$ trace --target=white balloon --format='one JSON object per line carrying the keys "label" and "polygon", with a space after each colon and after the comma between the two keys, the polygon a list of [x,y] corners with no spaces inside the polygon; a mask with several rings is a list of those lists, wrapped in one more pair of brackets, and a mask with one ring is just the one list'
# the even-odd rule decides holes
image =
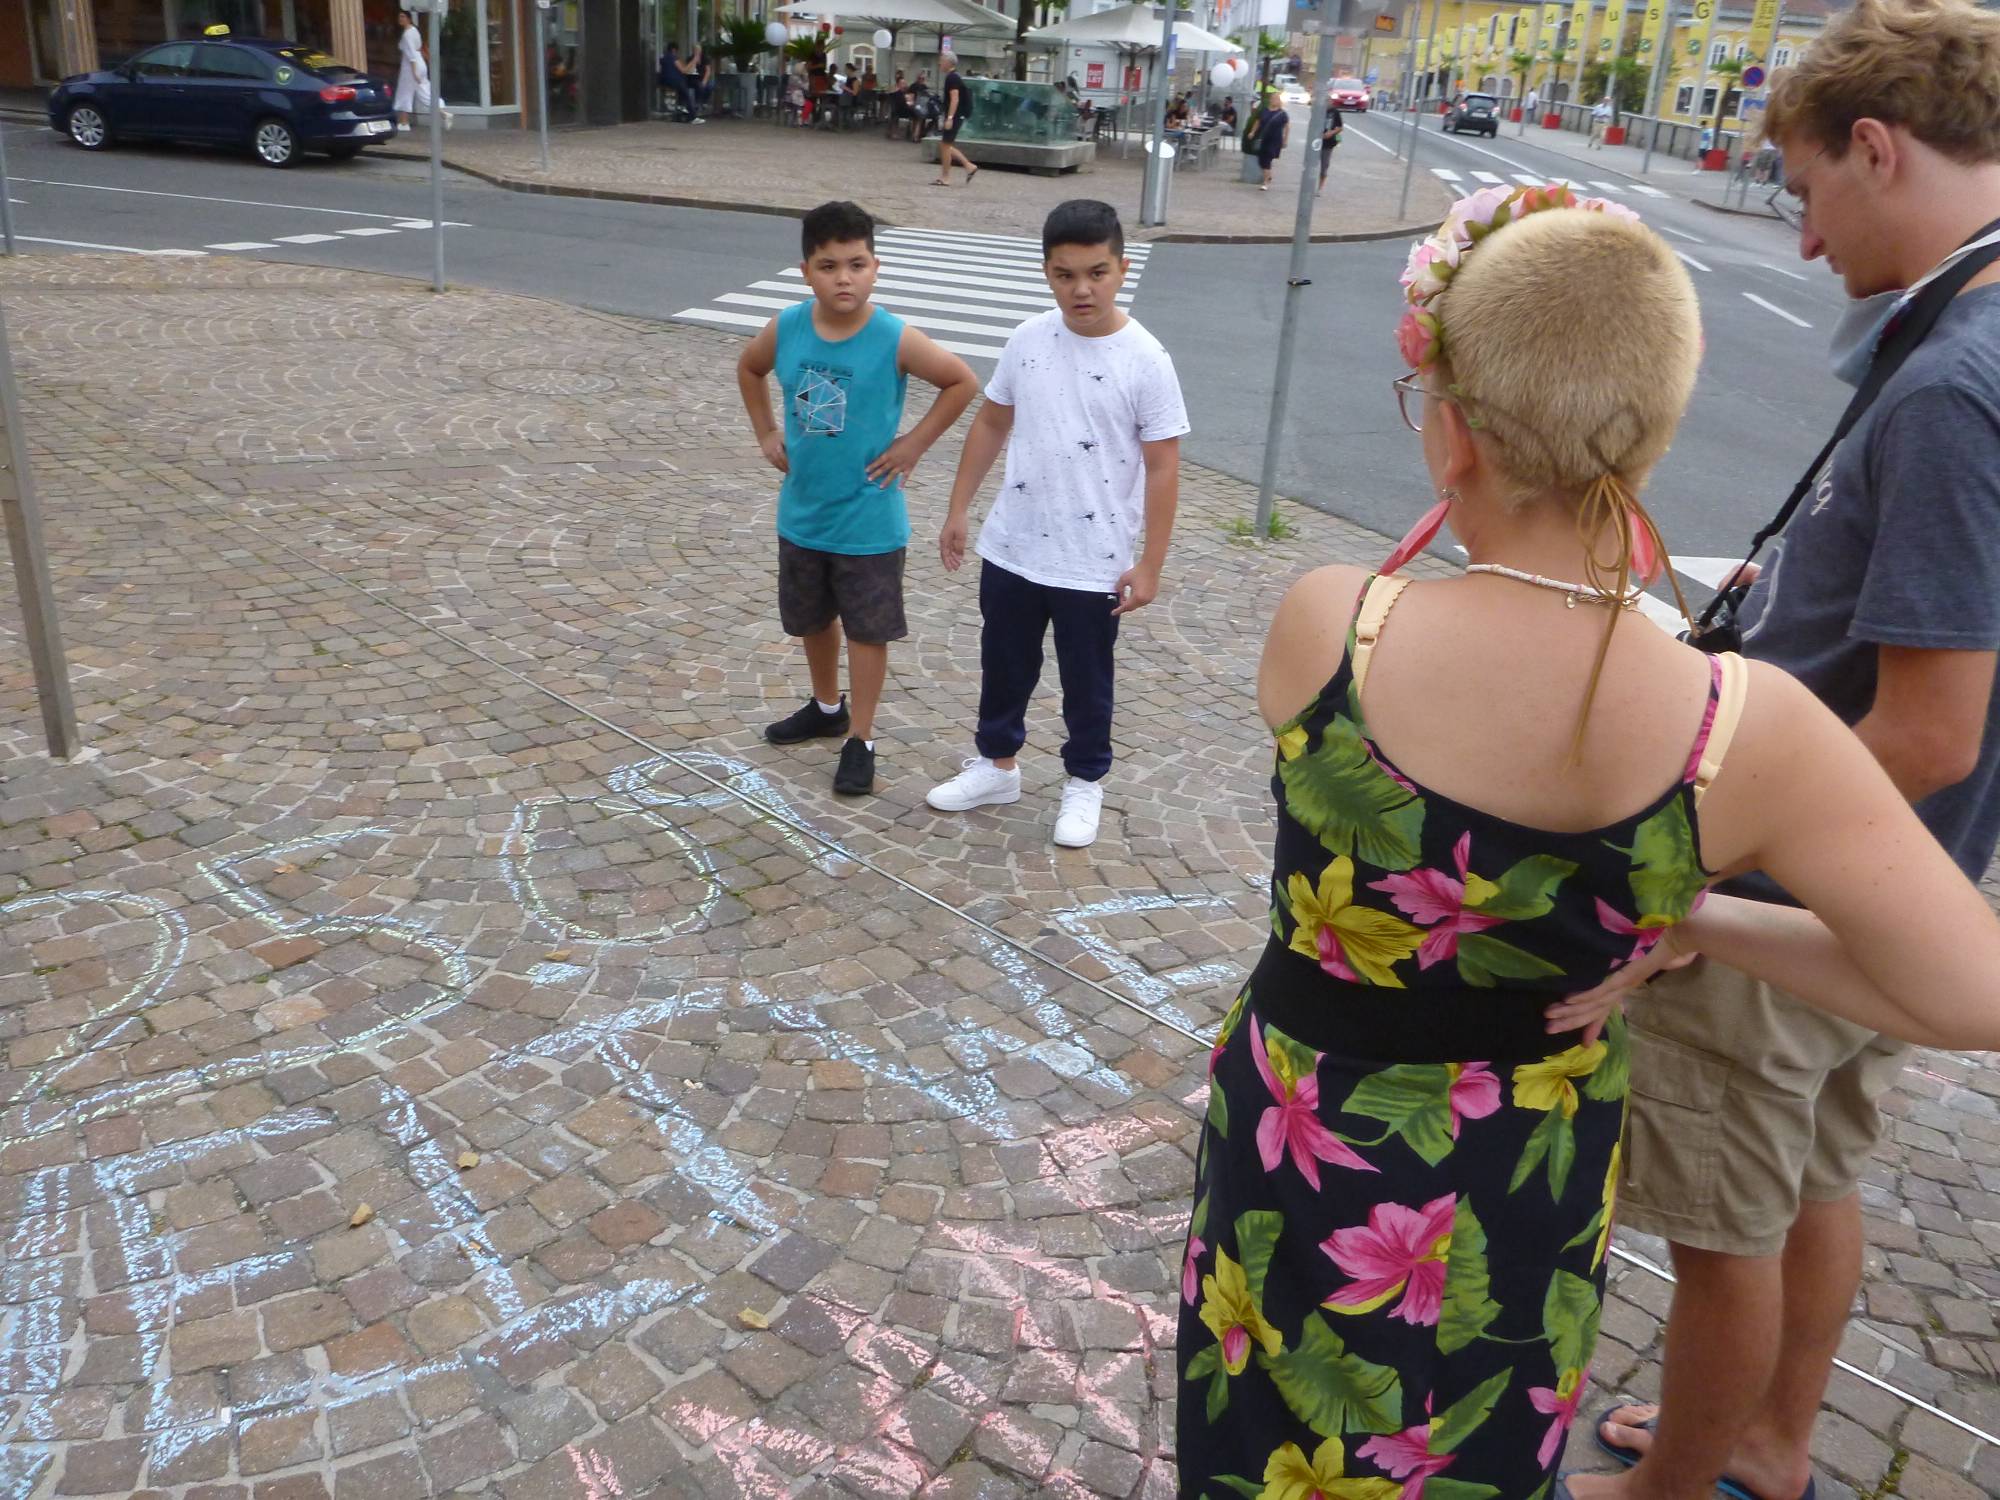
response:
{"label": "white balloon", "polygon": [[1241,56],[1232,56],[1226,60],[1233,73],[1241,74],[1248,72],[1248,64]]}
{"label": "white balloon", "polygon": [[872,38],[873,44],[879,50],[886,50],[892,46],[894,38],[891,32],[885,28],[874,31]]}
{"label": "white balloon", "polygon": [[789,35],[788,28],[783,24],[775,21],[768,24],[765,29],[764,36],[768,46],[775,48],[781,48],[787,43]]}
{"label": "white balloon", "polygon": [[1235,81],[1235,72],[1226,61],[1217,63],[1211,70],[1210,76],[1211,82],[1216,88],[1227,88]]}

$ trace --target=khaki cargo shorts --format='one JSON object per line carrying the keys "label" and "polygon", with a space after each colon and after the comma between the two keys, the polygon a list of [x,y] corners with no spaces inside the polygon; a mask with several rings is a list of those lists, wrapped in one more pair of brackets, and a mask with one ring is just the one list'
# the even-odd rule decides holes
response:
{"label": "khaki cargo shorts", "polygon": [[1701,959],[1686,969],[1662,974],[1627,1002],[1631,1052],[1630,1114],[1617,1211],[1620,1224],[1691,1247],[1746,1257],[1776,1256],[1803,1200],[1835,1201],[1854,1191],[1883,1129],[1877,1102],[1895,1083],[1910,1049],[1906,1045],[1820,1012],[1740,971]]}

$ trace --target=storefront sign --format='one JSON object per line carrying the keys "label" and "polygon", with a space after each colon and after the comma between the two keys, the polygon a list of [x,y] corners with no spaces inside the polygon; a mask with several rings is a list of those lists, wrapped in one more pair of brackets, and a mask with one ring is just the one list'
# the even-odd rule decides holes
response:
{"label": "storefront sign", "polygon": [[1104,85],[1104,64],[1100,62],[1093,62],[1086,65],[1086,78],[1085,87],[1092,89],[1101,89]]}

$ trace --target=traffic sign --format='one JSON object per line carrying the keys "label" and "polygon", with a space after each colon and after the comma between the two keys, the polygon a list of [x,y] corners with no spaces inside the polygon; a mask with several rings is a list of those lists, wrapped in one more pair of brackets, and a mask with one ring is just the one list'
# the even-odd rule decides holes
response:
{"label": "traffic sign", "polygon": [[1744,69],[1741,80],[1744,87],[1749,88],[1757,88],[1765,82],[1766,74],[1762,66],[1753,64]]}

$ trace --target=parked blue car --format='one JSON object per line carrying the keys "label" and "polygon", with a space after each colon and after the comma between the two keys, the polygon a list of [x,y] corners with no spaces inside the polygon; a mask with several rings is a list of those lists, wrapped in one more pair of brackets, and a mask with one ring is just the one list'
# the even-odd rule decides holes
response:
{"label": "parked blue car", "polygon": [[104,150],[121,140],[158,139],[247,146],[269,167],[290,168],[305,150],[325,151],[337,159],[353,158],[369,141],[390,139],[395,132],[390,85],[313,49],[282,40],[210,34],[202,39],[164,43],[137,54],[118,67],[67,78],[52,91],[48,104],[51,126],[85,150]]}

